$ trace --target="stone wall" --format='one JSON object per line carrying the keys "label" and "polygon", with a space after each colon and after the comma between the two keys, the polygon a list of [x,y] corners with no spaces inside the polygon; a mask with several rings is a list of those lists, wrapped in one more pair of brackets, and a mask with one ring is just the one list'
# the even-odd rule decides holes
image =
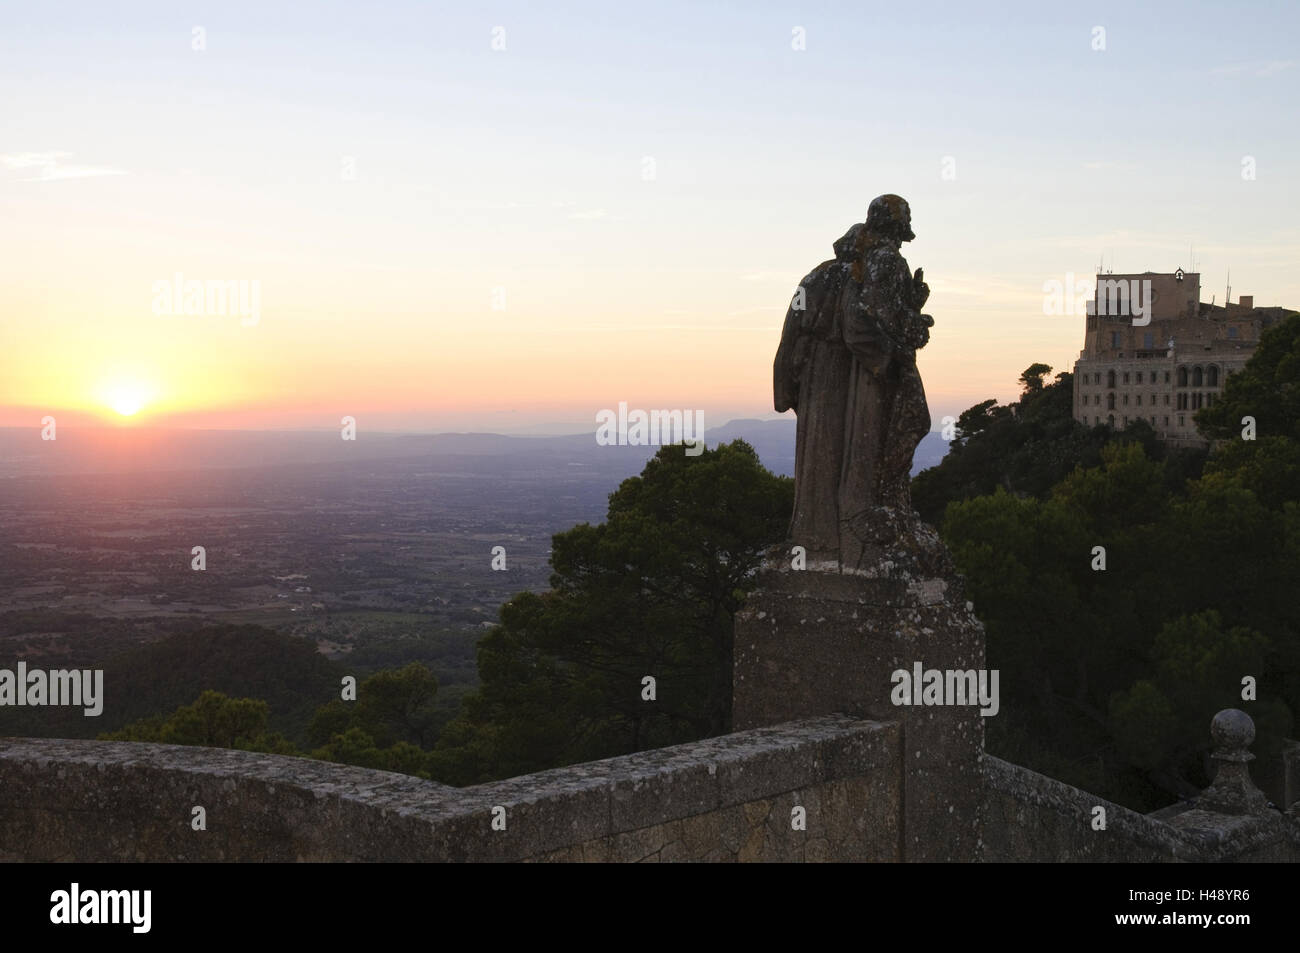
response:
{"label": "stone wall", "polygon": [[[1161,862],[1196,859],[1196,846],[1178,831],[1164,823],[1035,772],[986,754],[982,760],[984,772],[983,837],[981,859],[985,861],[1012,862],[1096,861],[1101,862]],[[1091,827],[1096,806],[1105,808],[1106,829],[1100,832]]]}
{"label": "stone wall", "polygon": [[[1033,771],[987,755],[982,760],[984,774],[983,835],[980,860],[996,862],[1300,862],[1300,819],[1274,811],[1236,816],[1200,809],[1194,805],[1179,805],[1148,815],[1140,814]],[[1099,806],[1105,809],[1105,830],[1093,828],[1094,809]]]}
{"label": "stone wall", "polygon": [[[396,774],[295,758],[218,749],[112,742],[0,738],[0,860],[102,860],[253,861],[782,860],[891,861],[900,859],[901,773],[898,725],[832,715],[460,789]],[[800,806],[806,811],[806,830],[792,829],[792,810]],[[206,830],[192,830],[193,807],[206,811]],[[505,830],[493,829],[495,807],[504,808]]]}

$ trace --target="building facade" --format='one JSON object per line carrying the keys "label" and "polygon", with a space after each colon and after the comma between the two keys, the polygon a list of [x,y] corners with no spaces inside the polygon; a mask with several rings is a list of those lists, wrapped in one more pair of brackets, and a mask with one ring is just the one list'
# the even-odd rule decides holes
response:
{"label": "building facade", "polygon": [[1197,431],[1193,418],[1200,408],[1212,405],[1221,393],[1226,379],[1245,365],[1253,353],[1263,330],[1286,311],[1280,308],[1254,309],[1251,296],[1241,296],[1239,303],[1220,306],[1200,302],[1200,274],[1180,271],[1169,274],[1098,275],[1095,295],[1086,320],[1085,343],[1074,368],[1073,407],[1075,419],[1088,426],[1104,425],[1123,430],[1140,419],[1146,421],[1163,441],[1176,445],[1203,446],[1207,442]]}

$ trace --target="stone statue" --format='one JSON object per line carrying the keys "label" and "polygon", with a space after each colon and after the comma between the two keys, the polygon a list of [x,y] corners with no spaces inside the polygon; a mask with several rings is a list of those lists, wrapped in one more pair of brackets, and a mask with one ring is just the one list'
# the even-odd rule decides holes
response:
{"label": "stone statue", "polygon": [[914,353],[927,342],[933,318],[920,312],[930,293],[919,268],[914,275],[900,252],[901,242],[913,240],[908,203],[897,195],[882,195],[870,203],[866,223],[854,225],[834,246],[836,258],[822,263],[801,281],[786,317],[774,367],[774,408],[779,412],[794,408],[797,415],[795,507],[791,525],[791,543],[806,548],[810,568],[862,571],[888,556],[891,545],[908,533],[914,520],[910,500],[910,465],[916,447],[931,425]]}

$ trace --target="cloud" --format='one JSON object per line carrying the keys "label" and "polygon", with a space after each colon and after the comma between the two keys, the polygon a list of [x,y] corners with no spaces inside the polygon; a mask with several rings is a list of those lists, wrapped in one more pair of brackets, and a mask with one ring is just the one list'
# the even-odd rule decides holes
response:
{"label": "cloud", "polygon": [[607,215],[606,210],[602,208],[594,209],[570,213],[567,217],[571,220],[591,221],[601,219]]}
{"label": "cloud", "polygon": [[1265,77],[1286,71],[1296,65],[1296,60],[1273,60],[1269,61],[1218,67],[1214,68],[1211,72],[1217,75],[1235,75],[1249,72],[1258,77]]}
{"label": "cloud", "polygon": [[126,174],[123,170],[94,166],[79,165],[65,162],[73,153],[57,152],[0,154],[0,165],[8,169],[19,170],[36,173],[13,180],[21,182],[52,181],[63,179],[82,178]]}

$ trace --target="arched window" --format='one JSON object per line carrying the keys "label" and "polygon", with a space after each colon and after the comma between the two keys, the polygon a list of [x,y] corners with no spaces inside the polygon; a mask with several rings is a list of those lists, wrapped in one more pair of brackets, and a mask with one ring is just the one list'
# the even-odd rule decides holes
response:
{"label": "arched window", "polygon": [[1115,410],[1115,394],[1112,392],[1107,394],[1107,410]]}
{"label": "arched window", "polygon": [[1113,388],[1116,386],[1116,375],[1114,369],[1107,371],[1107,388]]}
{"label": "arched window", "polygon": [[1207,372],[1206,385],[1212,387],[1217,387],[1219,384],[1219,368],[1215,365],[1208,366]]}
{"label": "arched window", "polygon": [[1107,423],[1109,427],[1113,429],[1115,425],[1115,419],[1113,414],[1108,416]]}
{"label": "arched window", "polygon": [[1200,387],[1204,385],[1203,376],[1203,372],[1201,366],[1194,367],[1192,378],[1192,386],[1196,387]]}
{"label": "arched window", "polygon": [[1180,366],[1177,370],[1177,387],[1186,387],[1188,382],[1187,368],[1184,366]]}

